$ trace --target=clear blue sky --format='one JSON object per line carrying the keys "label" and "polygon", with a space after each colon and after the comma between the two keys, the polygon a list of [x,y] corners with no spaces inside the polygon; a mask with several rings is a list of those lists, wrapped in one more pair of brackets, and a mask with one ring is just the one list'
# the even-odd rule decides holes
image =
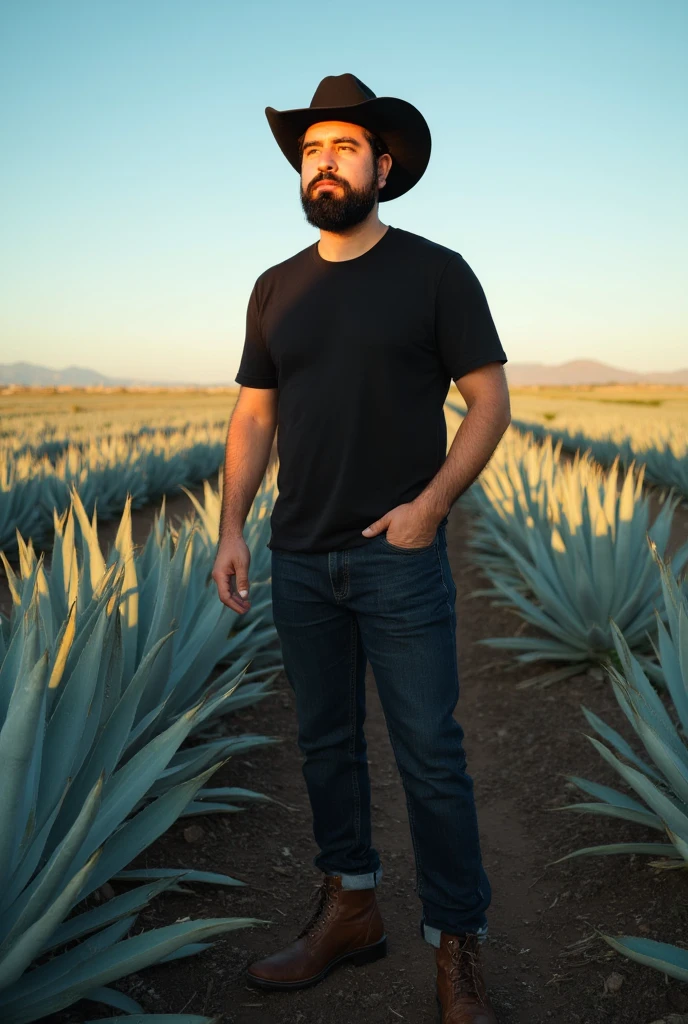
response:
{"label": "clear blue sky", "polygon": [[25,359],[59,368],[75,363],[112,374],[231,383],[241,354],[247,297],[259,273],[316,240],[319,233],[305,222],[298,198],[299,178],[277,148],[263,111],[267,104],[282,109],[308,105],[321,77],[351,71],[380,95],[399,96],[419,106],[430,126],[434,145],[428,171],[410,194],[381,206],[382,221],[416,232],[461,252],[481,280],[510,362],[597,358],[626,368],[669,370],[688,364],[688,123],[687,0],[555,0],[452,0],[446,2],[244,3],[234,0],[4,0],[0,12],[0,102],[2,113],[0,300],[0,362]]}

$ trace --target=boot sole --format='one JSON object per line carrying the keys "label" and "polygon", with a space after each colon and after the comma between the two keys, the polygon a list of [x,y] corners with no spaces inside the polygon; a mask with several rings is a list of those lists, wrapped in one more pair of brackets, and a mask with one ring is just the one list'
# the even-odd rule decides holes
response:
{"label": "boot sole", "polygon": [[361,948],[342,954],[330,961],[319,974],[308,979],[291,982],[268,980],[252,975],[247,971],[245,975],[247,982],[254,987],[275,990],[288,990],[305,988],[316,984],[325,978],[330,971],[344,963],[348,963],[354,966],[360,966],[374,962],[386,956],[387,952],[387,938],[385,935],[373,945]]}

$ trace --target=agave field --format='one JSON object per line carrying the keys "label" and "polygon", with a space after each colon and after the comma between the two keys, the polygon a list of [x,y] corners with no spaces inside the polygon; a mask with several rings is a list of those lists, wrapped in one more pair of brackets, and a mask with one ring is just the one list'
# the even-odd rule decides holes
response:
{"label": "agave field", "polygon": [[[303,799],[300,765],[276,740],[294,727],[294,709],[280,719],[274,695],[287,691],[271,616],[269,518],[276,491],[276,465],[269,468],[246,523],[245,536],[251,552],[251,610],[240,617],[220,603],[210,575],[218,534],[223,479],[218,475],[232,396],[130,402],[131,395],[87,397],[43,397],[13,396],[2,422],[7,488],[0,492],[5,604],[0,629],[0,1020],[29,1022],[80,1009],[82,999],[134,1020],[149,1008],[127,991],[127,976],[175,960],[179,1011],[197,989],[205,953],[221,935],[234,931],[246,954],[269,948],[257,928],[274,919],[275,902],[285,924],[303,916],[313,850],[307,808],[252,843],[223,848],[223,870],[208,870],[174,856],[143,868],[139,855],[154,845],[165,853],[166,836],[179,820],[231,821],[237,836],[259,829],[258,816],[285,786],[293,801]],[[668,1009],[688,1010],[688,928],[676,931],[674,907],[688,902],[688,534],[684,486],[688,403],[676,392],[597,390],[512,394],[513,422],[482,474],[451,511],[450,556],[474,583],[459,590],[463,632],[473,621],[474,652],[460,649],[467,733],[480,779],[492,779],[503,816],[494,825],[488,807],[482,820],[495,901],[491,974],[503,1024],[567,1023],[676,1024]],[[400,961],[383,961],[374,979],[362,971],[316,987],[298,1003],[247,1001],[237,960],[234,995],[213,1005],[232,1024],[267,1020],[375,1024],[400,1019],[424,1021],[432,979],[417,950],[398,935]],[[545,935],[545,914],[564,913],[569,890],[595,883],[586,865],[632,865],[638,879],[670,880],[671,907],[648,886],[646,916],[629,890],[627,867],[607,871],[584,950],[598,949],[566,989],[566,972],[530,983],[520,979],[531,946],[547,958],[558,931]],[[540,874],[522,903],[525,839],[502,840],[515,810],[504,809],[504,792],[526,792],[535,771],[545,783],[551,819],[582,822],[585,841],[562,842],[553,827],[530,848],[550,886],[540,921],[532,921]],[[403,799],[392,757],[381,749],[384,720],[373,699],[368,752],[376,779],[387,878],[393,877],[406,837]],[[541,709],[569,705],[568,692],[583,696],[565,730],[582,734],[578,764],[566,761]],[[239,892],[244,888],[247,914],[199,917],[194,902],[205,891]],[[211,777],[238,754],[264,751],[263,778],[219,785]],[[142,927],[151,906],[183,898],[186,913],[168,923]],[[530,760],[519,735],[510,760],[500,754],[511,722],[529,722]],[[411,847],[407,875],[396,875],[400,915],[413,914]],[[190,512],[174,525],[161,495],[186,492]],[[156,504],[144,542],[134,543],[134,522],[152,498]],[[450,395],[445,410],[450,444],[466,410]],[[593,968],[613,962],[617,975],[603,976],[605,1003],[593,994]],[[668,999],[654,1016],[631,1016],[652,991]],[[262,883],[254,892],[240,880],[248,862]],[[210,1018],[182,1012],[159,1019],[190,1023]],[[107,551],[98,532],[102,519],[113,519]],[[635,995],[614,989],[626,975],[638,986]],[[277,728],[242,729],[245,722],[279,721]],[[451,529],[466,535],[460,554]],[[413,988],[399,987],[402,965]],[[302,848],[292,881],[288,865]],[[115,895],[97,898],[112,882]]]}
{"label": "agave field", "polygon": [[194,393],[184,393],[184,409],[182,413],[169,402],[167,410],[156,393],[133,405],[131,393],[102,395],[86,393],[71,401],[59,392],[44,397],[41,405],[22,392],[4,397],[0,439],[0,549],[16,555],[18,532],[43,546],[51,541],[54,509],[62,513],[68,506],[72,489],[76,489],[89,515],[97,508],[101,521],[116,517],[123,509],[129,495],[133,509],[179,491],[180,486],[193,486],[215,474],[223,459],[228,419],[236,397],[234,392],[205,395],[203,404]]}
{"label": "agave field", "polygon": [[512,391],[512,426],[539,439],[550,437],[569,452],[588,451],[601,466],[609,467],[618,459],[625,468],[632,464],[645,466],[646,481],[660,487],[672,488],[688,503],[688,388],[606,386],[581,388],[523,388]]}

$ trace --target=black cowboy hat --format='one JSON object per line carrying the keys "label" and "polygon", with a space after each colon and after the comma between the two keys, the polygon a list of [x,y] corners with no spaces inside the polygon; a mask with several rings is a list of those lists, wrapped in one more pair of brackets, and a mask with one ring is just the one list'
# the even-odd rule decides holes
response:
{"label": "black cowboy hat", "polygon": [[385,186],[380,190],[379,201],[385,201],[399,197],[412,188],[422,176],[428,164],[431,150],[431,138],[428,124],[418,109],[406,101],[392,97],[377,97],[357,76],[347,73],[337,76],[327,76],[320,82],[309,107],[280,111],[268,106],[265,111],[271,130],[281,150],[289,162],[297,171],[301,172],[301,155],[297,141],[312,124],[327,121],[342,121],[357,124],[378,136],[386,145],[393,161]]}

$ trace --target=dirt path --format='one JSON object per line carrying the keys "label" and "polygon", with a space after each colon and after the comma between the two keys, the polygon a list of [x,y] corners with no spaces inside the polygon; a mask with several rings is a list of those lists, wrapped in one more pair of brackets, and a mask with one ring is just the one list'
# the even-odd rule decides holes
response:
{"label": "dirt path", "polygon": [[[449,556],[457,586],[458,646],[462,687],[456,715],[465,727],[468,768],[474,778],[484,859],[494,893],[488,915],[491,935],[482,955],[500,1024],[597,1024],[649,1024],[670,1012],[688,1012],[688,987],[616,955],[593,931],[639,934],[688,946],[685,879],[677,872],[654,873],[645,860],[612,857],[582,858],[548,867],[546,862],[584,845],[649,837],[643,829],[551,810],[577,798],[561,773],[570,772],[614,785],[617,781],[583,735],[582,701],[628,736],[609,685],[585,676],[542,692],[515,689],[515,683],[530,674],[475,640],[514,633],[521,623],[510,611],[469,595],[483,581],[467,559],[467,516],[456,506],[448,526]],[[414,867],[404,799],[372,676],[369,670],[367,732],[373,791],[374,837],[386,870],[378,893],[389,939],[389,957],[364,968],[342,967],[314,988],[292,993],[261,993],[243,984],[244,965],[291,940],[310,914],[313,888],[320,876],[311,865],[315,852],[298,748],[293,696],[283,675],[273,695],[227,720],[229,732],[259,732],[283,738],[283,743],[236,758],[214,776],[213,785],[243,785],[269,794],[289,806],[254,805],[241,814],[182,820],[136,862],[141,866],[182,866],[224,871],[247,882],[247,888],[225,890],[196,884],[194,895],[166,894],[138,922],[149,927],[184,918],[221,915],[255,916],[275,923],[230,933],[204,954],[130,976],[117,986],[140,1000],[148,1012],[214,1013],[226,1024],[379,1024],[436,1022],[434,952],[418,935],[419,903],[414,892]],[[107,1014],[85,1002],[54,1021],[83,1020]],[[615,970],[623,979],[617,994],[604,994],[604,981]],[[189,823],[201,826],[203,836],[193,844],[183,838]]]}

